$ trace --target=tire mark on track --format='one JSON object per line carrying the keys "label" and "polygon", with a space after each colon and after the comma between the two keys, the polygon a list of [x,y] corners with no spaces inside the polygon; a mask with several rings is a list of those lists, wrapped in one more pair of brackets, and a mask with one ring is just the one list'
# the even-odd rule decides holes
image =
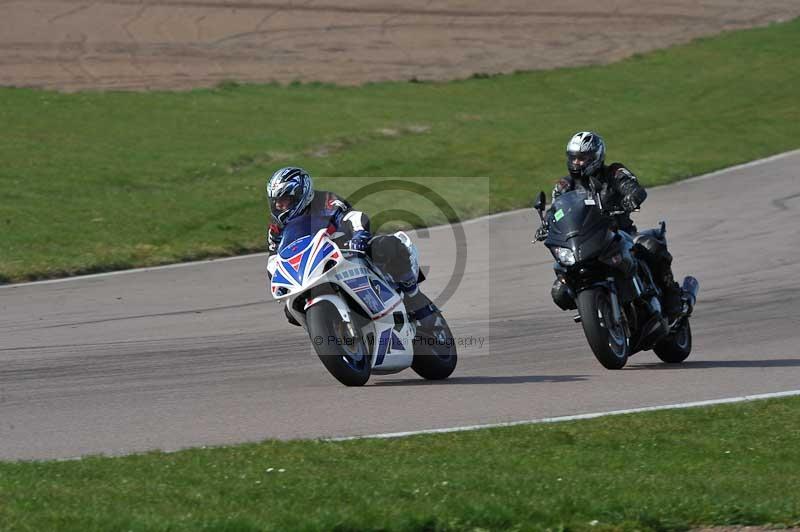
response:
{"label": "tire mark on track", "polygon": [[788,207],[786,203],[797,198],[800,198],[800,192],[793,194],[780,198],[775,199],[771,201],[772,205],[783,211],[790,210],[789,205]]}
{"label": "tire mark on track", "polygon": [[140,44],[138,40],[130,29],[131,25],[140,19],[148,8],[146,5],[140,8],[134,15],[133,17],[122,25],[123,30],[127,35],[131,42],[130,49],[128,52],[130,59],[130,63],[133,68],[143,76],[147,75],[145,71],[139,63],[139,59],[136,54],[136,51],[140,48]]}
{"label": "tire mark on track", "polygon": [[255,25],[255,31],[261,31],[264,25],[274,16],[282,10],[277,9],[276,10],[269,12],[263,16],[259,22]]}
{"label": "tire mark on track", "polygon": [[[380,22],[371,24],[344,24],[313,28],[302,26],[285,27],[259,32],[248,31],[229,35],[210,42],[174,43],[162,41],[147,42],[147,46],[155,50],[161,50],[168,45],[174,48],[175,53],[186,53],[192,49],[204,51],[224,42],[259,34],[270,34],[270,35],[302,32],[306,35],[330,33],[331,31],[378,30],[382,27]],[[0,43],[0,50],[11,50],[18,49],[23,47],[40,51],[48,51],[62,49],[72,43],[48,43],[29,41],[7,41]],[[475,21],[468,24],[464,23],[458,25],[458,29],[508,29],[509,25],[498,22],[489,24]],[[131,44],[127,41],[98,40],[93,42],[93,48],[106,52],[112,52],[118,49],[120,45]],[[429,28],[435,30],[441,29],[441,24],[435,23],[424,23],[405,22],[392,24],[389,28],[393,29],[408,28]],[[137,42],[137,49],[145,47]],[[518,27],[525,27],[525,23],[520,23]],[[277,35],[276,39],[284,38]],[[167,53],[160,55],[172,55]]]}
{"label": "tire mark on track", "polygon": [[[135,0],[104,0],[103,4],[136,6],[185,7],[212,9],[268,10],[273,9],[279,10],[323,13],[430,16],[441,17],[468,17],[472,18],[495,17],[540,17],[569,18],[569,14],[563,11],[509,10],[499,10],[495,11],[470,9],[465,10],[442,8],[427,9],[395,7],[385,8],[374,6],[339,6],[333,5],[321,6],[306,4],[290,4],[270,2],[258,3],[249,2],[189,1],[162,0],[147,2]],[[640,20],[644,14],[622,14],[604,11],[584,11],[581,15],[585,18],[595,18],[607,20]],[[717,19],[711,16],[668,13],[651,13],[646,16],[652,20],[662,20],[684,21]],[[85,0],[61,0],[65,3]]]}
{"label": "tire mark on track", "polygon": [[131,40],[136,44],[138,44],[138,40],[135,36],[130,30],[130,26],[141,18],[146,10],[149,9],[149,5],[143,5],[133,16],[133,17],[122,25],[123,29]]}
{"label": "tire mark on track", "polygon": [[[270,30],[240,32],[222,37],[210,43],[197,43],[197,47],[210,46],[215,46],[260,35],[293,34],[300,32],[307,36],[314,34],[325,34],[334,31],[383,30],[383,23],[374,23],[370,24],[343,24],[312,28],[305,26],[284,27]],[[397,23],[387,26],[392,29],[412,28],[410,29],[429,28],[439,31],[442,27],[441,23],[434,22],[423,23],[411,21],[407,22]],[[490,23],[475,21],[470,23],[458,24],[458,29],[476,29],[480,30],[495,29],[507,29],[509,26],[500,22]],[[519,26],[526,26],[523,22]],[[279,35],[276,39],[282,39]]]}
{"label": "tire mark on track", "polygon": [[193,19],[193,24],[196,30],[196,38],[199,42],[203,40],[201,25],[201,23],[207,18],[207,14],[203,14]]}
{"label": "tire mark on track", "polygon": [[162,345],[168,347],[177,343],[184,345],[188,343],[195,343],[202,346],[227,345],[232,338],[246,338],[252,333],[235,333],[222,336],[218,334],[193,336],[178,336],[165,338],[118,340],[99,342],[89,342],[22,346],[0,349],[0,355],[16,352],[47,350],[52,351],[71,350],[85,352],[106,350],[111,347],[121,349],[128,347],[134,347],[140,350],[151,351],[155,349],[160,349]]}
{"label": "tire mark on track", "polygon": [[65,12],[48,19],[47,23],[53,23],[59,20],[70,16],[86,10],[94,6],[96,2],[92,2],[76,7]]}
{"label": "tire mark on track", "polygon": [[60,324],[18,329],[19,330],[48,329],[86,325],[147,318],[185,315],[224,310],[229,310],[264,305],[272,302],[265,300],[231,305],[174,311],[159,313],[154,313],[107,318],[66,323]]}
{"label": "tire mark on track", "polygon": [[84,59],[89,55],[86,44],[88,41],[88,37],[86,33],[80,32],[80,39],[77,43],[79,47],[75,62],[78,67],[89,79],[92,83],[96,83],[98,81],[98,77],[91,72],[84,64]]}

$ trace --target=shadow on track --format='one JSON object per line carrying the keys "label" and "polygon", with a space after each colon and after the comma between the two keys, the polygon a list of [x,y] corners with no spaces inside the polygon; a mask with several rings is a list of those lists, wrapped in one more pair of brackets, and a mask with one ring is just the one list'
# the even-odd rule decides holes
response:
{"label": "shadow on track", "polygon": [[686,361],[681,364],[649,363],[628,366],[625,370],[678,370],[697,369],[720,368],[760,368],[783,367],[800,367],[800,358],[796,359],[774,359],[752,360],[730,360],[708,361]]}
{"label": "shadow on track", "polygon": [[413,386],[436,385],[491,384],[547,383],[570,382],[575,382],[587,380],[589,376],[583,375],[558,375],[550,376],[522,375],[520,376],[475,376],[453,377],[439,381],[429,381],[418,378],[401,380],[381,381],[376,381],[370,386]]}

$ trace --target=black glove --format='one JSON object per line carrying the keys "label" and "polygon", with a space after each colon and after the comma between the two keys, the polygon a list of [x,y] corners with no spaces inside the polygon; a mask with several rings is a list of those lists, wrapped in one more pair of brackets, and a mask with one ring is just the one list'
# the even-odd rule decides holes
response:
{"label": "black glove", "polygon": [[546,239],[548,235],[549,231],[548,227],[547,226],[543,224],[537,230],[535,236],[535,240],[538,241],[542,241]]}
{"label": "black glove", "polygon": [[624,210],[629,213],[635,211],[639,207],[639,203],[635,199],[630,196],[624,196],[621,203]]}

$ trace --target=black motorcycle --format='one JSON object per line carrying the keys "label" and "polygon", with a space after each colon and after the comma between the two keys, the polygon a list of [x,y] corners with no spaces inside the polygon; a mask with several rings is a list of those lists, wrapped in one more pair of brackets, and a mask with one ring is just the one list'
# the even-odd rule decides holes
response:
{"label": "black motorcycle", "polygon": [[[651,269],[646,260],[647,250],[626,233],[617,230],[613,217],[621,212],[604,210],[599,195],[587,190],[572,190],[556,198],[545,219],[545,194],[541,192],[534,206],[548,231],[542,238],[556,260],[554,267],[556,274],[564,279],[566,296],[575,302],[567,308],[578,308],[574,320],[581,323],[588,342],[598,361],[607,369],[619,369],[625,366],[628,357],[638,352],[652,349],[661,360],[668,363],[682,363],[691,353],[692,338],[689,320],[699,288],[698,280],[688,275],[683,282],[683,310],[671,324],[662,312],[662,294],[654,280]],[[661,221],[660,228],[644,233],[653,238],[664,239],[665,223]]]}

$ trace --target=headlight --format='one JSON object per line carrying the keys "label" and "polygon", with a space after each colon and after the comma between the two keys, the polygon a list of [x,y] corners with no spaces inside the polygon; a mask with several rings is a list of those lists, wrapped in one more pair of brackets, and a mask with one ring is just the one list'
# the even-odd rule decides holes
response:
{"label": "headlight", "polygon": [[275,288],[274,293],[275,297],[279,297],[284,296],[287,292],[288,294],[288,289],[284,287],[280,287],[276,289]]}
{"label": "headlight", "polygon": [[575,264],[575,256],[572,250],[568,248],[560,247],[556,247],[552,249],[553,254],[559,263],[569,266]]}

